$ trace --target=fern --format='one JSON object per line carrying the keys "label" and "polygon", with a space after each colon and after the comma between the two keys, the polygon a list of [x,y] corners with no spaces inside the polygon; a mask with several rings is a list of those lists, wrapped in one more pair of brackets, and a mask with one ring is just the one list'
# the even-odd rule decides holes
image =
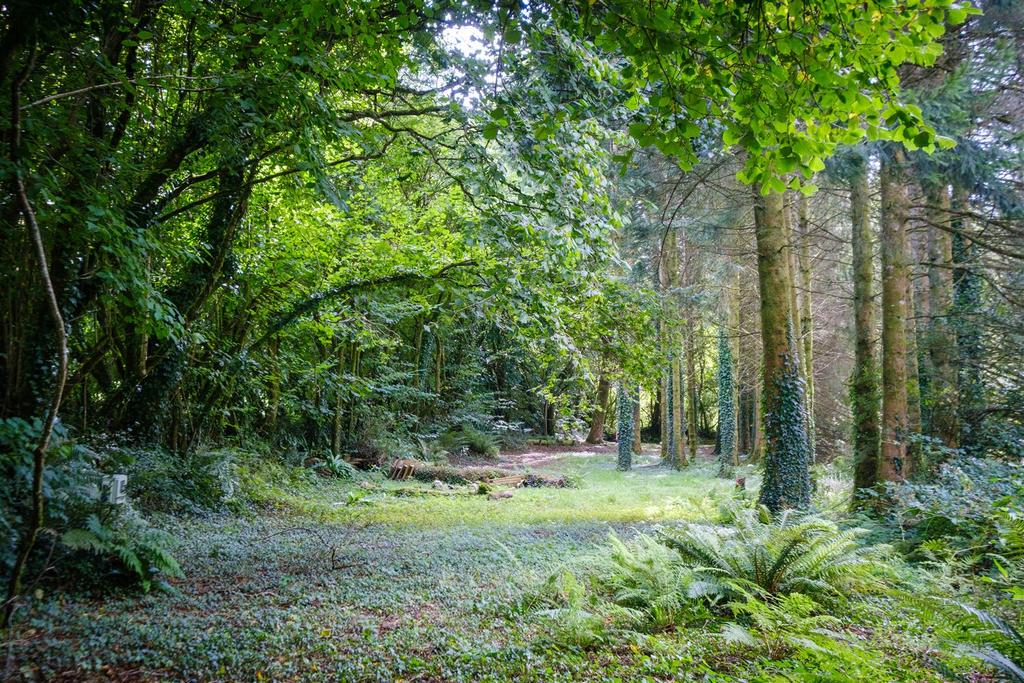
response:
{"label": "fern", "polygon": [[726,587],[726,598],[734,598],[744,591],[773,596],[782,596],[798,592],[822,598],[832,597],[858,590],[868,590],[879,585],[877,578],[886,569],[880,558],[881,548],[864,548],[858,543],[866,532],[859,529],[841,530],[832,522],[820,517],[786,512],[774,523],[761,508],[732,509],[732,527],[690,523],[675,529],[661,531],[659,541],[679,554],[683,566],[691,570],[697,578]]}
{"label": "fern", "polygon": [[133,576],[143,590],[148,592],[152,586],[153,577],[159,574],[170,576],[182,576],[181,567],[170,552],[171,538],[170,534],[148,527],[141,519],[128,516],[123,517],[116,526],[107,526],[96,514],[88,516],[84,528],[69,529],[61,537],[62,544],[70,549],[86,551],[99,559],[109,562]]}

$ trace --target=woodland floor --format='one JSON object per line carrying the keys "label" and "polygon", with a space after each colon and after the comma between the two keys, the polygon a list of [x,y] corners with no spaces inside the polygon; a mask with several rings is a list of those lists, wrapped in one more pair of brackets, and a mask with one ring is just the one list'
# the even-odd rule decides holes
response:
{"label": "woodland floor", "polygon": [[[548,642],[524,596],[566,562],[592,551],[612,529],[624,537],[658,522],[713,517],[720,502],[733,494],[733,481],[716,479],[710,459],[681,473],[660,466],[654,446],[629,474],[614,471],[614,446],[594,448],[536,447],[502,457],[502,466],[579,476],[580,487],[517,489],[511,499],[495,500],[468,493],[436,494],[427,483],[379,482],[373,490],[337,480],[267,488],[259,509],[216,515],[165,517],[159,523],[182,540],[177,552],[186,575],[170,591],[99,598],[73,591],[55,592],[36,610],[13,650],[22,675],[29,680],[380,680],[384,681],[515,680],[855,680],[859,677],[817,679],[785,675],[789,663],[743,661],[708,634],[690,630],[666,633],[590,651],[559,650]],[[917,675],[898,650],[899,638],[878,634],[892,652],[892,680],[941,680]],[[748,486],[756,491],[756,477],[748,473]]]}

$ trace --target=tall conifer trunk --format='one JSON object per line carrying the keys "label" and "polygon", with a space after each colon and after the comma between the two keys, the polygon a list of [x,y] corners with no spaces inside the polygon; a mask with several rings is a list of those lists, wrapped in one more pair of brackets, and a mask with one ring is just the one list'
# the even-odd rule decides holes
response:
{"label": "tall conifer trunk", "polygon": [[959,445],[959,426],[957,416],[957,389],[956,344],[951,318],[953,311],[953,259],[952,236],[948,230],[951,218],[949,187],[944,185],[927,184],[925,188],[928,206],[928,296],[929,308],[928,349],[932,370],[930,386],[931,425],[933,433],[948,447],[955,448]]}
{"label": "tall conifer trunk", "polygon": [[888,148],[881,167],[882,340],[882,437],[878,476],[881,481],[899,481],[905,479],[911,470],[908,455],[910,424],[908,404],[908,380],[906,334],[908,283],[907,242],[906,229],[908,220],[909,204],[905,166],[905,155],[902,148],[893,145]]}
{"label": "tall conifer trunk", "polygon": [[853,421],[854,467],[854,486],[856,490],[873,488],[877,482],[880,441],[880,428],[879,417],[880,403],[878,370],[874,343],[875,327],[875,314],[873,298],[874,267],[873,262],[873,240],[869,207],[869,187],[866,158],[857,154],[853,160],[854,167],[851,179],[851,201],[855,350],[855,363],[851,384],[851,401]]}

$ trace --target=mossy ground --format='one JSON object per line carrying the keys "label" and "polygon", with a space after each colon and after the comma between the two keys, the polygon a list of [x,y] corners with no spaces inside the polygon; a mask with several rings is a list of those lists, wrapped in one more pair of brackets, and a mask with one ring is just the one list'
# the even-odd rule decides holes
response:
{"label": "mossy ground", "polygon": [[[512,499],[494,500],[471,494],[438,495],[426,484],[379,482],[364,497],[359,483],[289,476],[287,470],[263,479],[250,472],[248,486],[261,502],[247,513],[163,518],[158,521],[182,540],[177,552],[187,576],[166,593],[91,595],[59,590],[37,599],[14,647],[19,672],[25,679],[100,680],[376,680],[386,681],[571,680],[615,681],[658,680],[746,681],[755,680],[942,680],[926,670],[919,654],[904,645],[918,628],[877,619],[864,646],[878,650],[868,663],[850,663],[843,672],[813,659],[767,661],[721,643],[714,626],[629,638],[584,652],[549,645],[535,616],[522,600],[543,577],[594,549],[612,529],[625,536],[652,523],[713,517],[720,502],[735,494],[733,481],[714,478],[716,465],[709,461],[679,473],[657,465],[655,456],[641,456],[633,472],[616,472],[613,451],[586,454],[574,453],[546,461],[538,468],[580,476],[579,488],[517,489]],[[756,491],[756,479],[748,471],[748,487]]]}

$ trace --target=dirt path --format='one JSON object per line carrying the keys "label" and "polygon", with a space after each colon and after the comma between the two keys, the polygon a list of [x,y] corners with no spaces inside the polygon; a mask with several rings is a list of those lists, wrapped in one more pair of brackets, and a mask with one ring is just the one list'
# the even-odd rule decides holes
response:
{"label": "dirt path", "polygon": [[[558,445],[535,444],[526,446],[521,449],[501,452],[497,461],[478,461],[458,463],[460,465],[485,465],[505,469],[547,468],[568,455],[576,457],[602,457],[617,453],[617,443],[607,441],[600,444]],[[697,459],[704,461],[713,459],[713,445],[699,445]],[[643,447],[643,456],[654,456],[659,454],[659,444],[645,443]]]}

